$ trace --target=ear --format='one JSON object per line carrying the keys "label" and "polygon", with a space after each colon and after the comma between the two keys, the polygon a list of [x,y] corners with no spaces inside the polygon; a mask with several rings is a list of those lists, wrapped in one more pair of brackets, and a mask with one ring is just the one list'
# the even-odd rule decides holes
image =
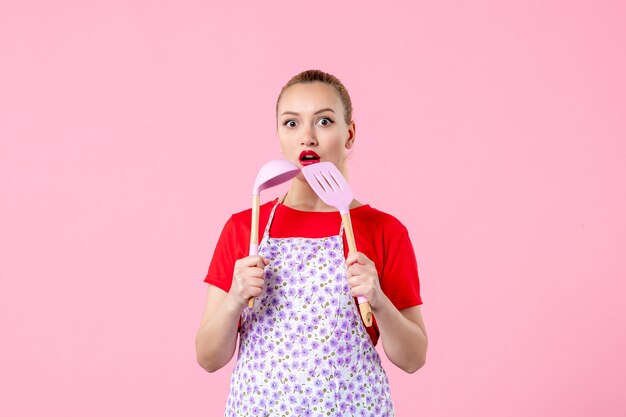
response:
{"label": "ear", "polygon": [[354,144],[355,138],[356,128],[355,123],[356,122],[352,121],[348,129],[348,137],[345,145],[346,149],[350,149]]}

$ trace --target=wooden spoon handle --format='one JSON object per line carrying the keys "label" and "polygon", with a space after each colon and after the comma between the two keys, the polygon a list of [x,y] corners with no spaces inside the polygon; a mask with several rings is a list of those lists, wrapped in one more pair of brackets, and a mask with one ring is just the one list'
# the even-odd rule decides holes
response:
{"label": "wooden spoon handle", "polygon": [[[252,204],[251,234],[250,239],[250,244],[249,255],[254,256],[258,255],[258,227],[259,221],[260,199],[260,195],[253,195]],[[255,298],[251,297],[248,302],[248,307],[253,309],[255,302]]]}
{"label": "wooden spoon handle", "polygon": [[[356,244],[352,227],[351,220],[349,212],[342,215],[342,219],[350,253],[357,252]],[[373,317],[371,309],[371,306],[368,301],[365,297],[358,297],[359,309],[361,316],[366,327],[371,327],[373,323]]]}

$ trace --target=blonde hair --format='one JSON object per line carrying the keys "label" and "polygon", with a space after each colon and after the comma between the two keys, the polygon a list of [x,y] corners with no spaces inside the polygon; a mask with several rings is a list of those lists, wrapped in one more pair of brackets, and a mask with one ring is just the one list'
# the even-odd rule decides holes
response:
{"label": "blonde hair", "polygon": [[338,94],[344,108],[344,116],[345,122],[349,125],[352,121],[352,103],[348,91],[338,78],[328,73],[314,69],[301,72],[290,79],[282,88],[276,103],[276,115],[278,115],[278,106],[284,91],[289,87],[295,84],[302,83],[306,83],[321,82],[334,88]]}

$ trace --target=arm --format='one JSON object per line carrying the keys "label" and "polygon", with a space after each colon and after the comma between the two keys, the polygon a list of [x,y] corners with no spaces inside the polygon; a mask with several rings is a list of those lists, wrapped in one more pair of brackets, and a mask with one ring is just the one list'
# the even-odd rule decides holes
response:
{"label": "arm", "polygon": [[373,308],[373,313],[379,327],[384,351],[391,362],[408,373],[414,373],[425,364],[428,344],[428,338],[421,313],[420,306],[416,306],[400,310],[395,307],[388,298],[384,297],[380,304]]}
{"label": "arm", "polygon": [[250,298],[259,296],[265,287],[263,278],[264,268],[270,261],[259,256],[249,256],[235,261],[234,273],[231,287],[228,293],[213,285],[209,286],[206,305],[202,320],[195,340],[197,360],[202,367],[209,372],[213,372],[225,366],[233,356],[236,346],[238,331],[238,321]]}
{"label": "arm", "polygon": [[223,367],[230,361],[234,354],[236,346],[238,333],[238,321],[242,311],[228,298],[228,293],[213,285],[209,285],[205,310],[195,341],[197,360],[201,367],[209,372],[213,372]]}
{"label": "arm", "polygon": [[362,296],[367,298],[370,304],[381,334],[384,351],[391,362],[408,373],[413,373],[419,369],[425,364],[428,340],[419,305],[399,311],[381,289],[377,271],[374,263],[361,252],[357,252],[349,255],[346,261],[348,268],[348,280],[353,297]]}

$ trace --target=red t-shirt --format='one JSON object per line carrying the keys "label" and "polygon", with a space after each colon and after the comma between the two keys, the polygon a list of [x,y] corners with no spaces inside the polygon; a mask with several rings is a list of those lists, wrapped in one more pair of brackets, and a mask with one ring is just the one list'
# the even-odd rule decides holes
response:
{"label": "red t-shirt", "polygon": [[[416,258],[407,228],[396,218],[367,204],[350,210],[350,215],[357,249],[374,262],[383,291],[398,310],[422,304]],[[251,208],[232,215],[225,225],[218,241],[206,276],[204,281],[218,287],[227,292],[230,290],[236,260],[248,256],[251,220]],[[289,237],[320,238],[339,234],[341,225],[341,217],[338,211],[328,212],[316,212],[300,211],[281,204],[277,207],[270,229],[270,237],[283,238]],[[259,244],[262,238],[271,210],[279,199],[275,199],[260,206],[259,223]],[[379,332],[374,316],[374,325],[367,330],[374,344],[378,342]],[[344,231],[344,259],[348,254],[348,245]]]}

